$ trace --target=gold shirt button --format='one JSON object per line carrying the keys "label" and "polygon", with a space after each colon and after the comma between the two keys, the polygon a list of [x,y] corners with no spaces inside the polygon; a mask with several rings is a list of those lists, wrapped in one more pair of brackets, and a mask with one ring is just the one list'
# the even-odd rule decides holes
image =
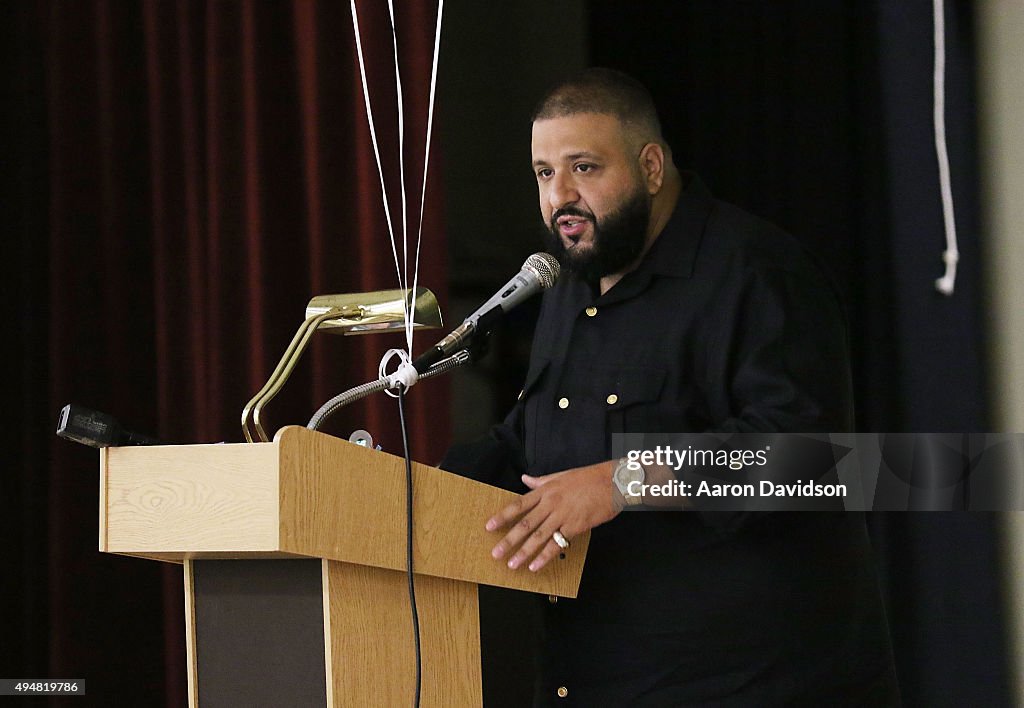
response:
{"label": "gold shirt button", "polygon": [[598,311],[596,307],[592,306],[588,307],[587,307],[585,311],[588,316],[591,317],[597,316],[596,315]]}
{"label": "gold shirt button", "polygon": [[557,603],[559,598],[555,595],[548,595],[548,600],[550,604],[555,604]]}
{"label": "gold shirt button", "polygon": [[564,686],[560,686],[556,692],[559,698],[566,698],[568,694],[568,689]]}
{"label": "gold shirt button", "polygon": [[569,399],[563,397],[558,401],[558,405],[560,409],[565,409],[569,407]]}
{"label": "gold shirt button", "polygon": [[618,401],[618,397],[617,395],[613,393],[608,396],[606,400],[609,405],[613,405]]}

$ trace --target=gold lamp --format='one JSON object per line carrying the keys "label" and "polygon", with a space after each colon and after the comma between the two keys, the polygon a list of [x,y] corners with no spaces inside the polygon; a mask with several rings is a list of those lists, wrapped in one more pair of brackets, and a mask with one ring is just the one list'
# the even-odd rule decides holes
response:
{"label": "gold lamp", "polygon": [[270,441],[261,423],[262,408],[278,394],[291,374],[317,329],[348,335],[404,330],[406,301],[411,300],[410,309],[414,329],[432,329],[441,327],[443,323],[437,299],[428,288],[418,287],[415,291],[398,289],[360,293],[321,295],[313,298],[306,306],[306,318],[297,331],[267,382],[243,409],[241,419],[243,432],[247,442]]}

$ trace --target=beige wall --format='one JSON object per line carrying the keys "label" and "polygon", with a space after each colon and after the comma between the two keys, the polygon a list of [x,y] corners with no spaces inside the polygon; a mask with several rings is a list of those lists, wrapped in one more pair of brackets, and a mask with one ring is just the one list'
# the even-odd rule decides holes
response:
{"label": "beige wall", "polygon": [[[993,430],[1024,432],[1024,3],[1019,0],[984,0],[978,4],[978,72],[980,107],[982,187],[984,210],[986,257],[985,269],[988,274],[991,389],[995,411]],[[1024,705],[1024,552],[1024,512],[1005,514],[1004,556],[1007,563],[1007,587],[1011,595],[1018,704]]]}

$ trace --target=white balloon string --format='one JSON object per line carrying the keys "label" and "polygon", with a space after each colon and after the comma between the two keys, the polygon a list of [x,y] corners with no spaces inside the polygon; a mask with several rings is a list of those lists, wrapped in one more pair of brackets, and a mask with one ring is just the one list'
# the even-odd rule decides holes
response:
{"label": "white balloon string", "polygon": [[373,150],[379,177],[383,204],[387,226],[390,237],[395,266],[401,288],[404,289],[403,277],[397,254],[394,230],[387,195],[370,99],[360,32],[357,9],[355,0],[350,0],[350,3],[358,62],[366,113],[370,132]]}
{"label": "white balloon string", "polygon": [[[402,238],[403,250],[402,270],[404,278],[400,278],[399,288],[406,290],[408,286],[408,251],[407,206],[406,185],[404,163],[404,109],[403,90],[401,81],[393,0],[388,0],[388,6],[393,45],[393,51],[397,101],[400,184],[402,215]],[[404,325],[407,348],[411,356],[413,343],[413,321],[411,305],[415,294],[404,299]]]}
{"label": "white balloon string", "polygon": [[[436,89],[436,79],[439,60],[439,51],[442,23],[444,0],[439,0],[436,23],[429,96],[427,128],[425,141],[424,164],[416,250],[416,257],[414,269],[413,292],[415,293],[418,283],[419,260],[425,208],[425,200],[431,141]],[[410,339],[410,353],[411,351],[411,337]]]}
{"label": "white balloon string", "polygon": [[439,0],[433,51],[424,157],[424,164],[412,286],[410,290],[408,272],[408,202],[406,192],[404,158],[404,100],[398,53],[398,43],[393,0],[387,0],[392,37],[398,114],[398,137],[402,219],[402,259],[399,263],[396,235],[389,204],[371,104],[356,4],[356,0],[350,0],[350,5],[362,88],[374,155],[380,182],[382,198],[394,262],[400,289],[409,293],[404,302],[404,326],[407,348],[398,371],[389,378],[385,373],[385,364],[400,350],[389,350],[380,363],[379,376],[395,385],[394,380],[408,387],[415,384],[417,377],[411,363],[414,333],[414,307],[417,289],[425,205],[425,200],[436,92],[436,82],[443,12],[443,0]]}

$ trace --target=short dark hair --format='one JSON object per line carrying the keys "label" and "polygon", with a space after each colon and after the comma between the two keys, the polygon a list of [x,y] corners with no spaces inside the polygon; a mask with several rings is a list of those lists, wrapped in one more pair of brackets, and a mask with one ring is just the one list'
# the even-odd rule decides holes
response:
{"label": "short dark hair", "polygon": [[646,140],[659,142],[664,145],[657,110],[650,92],[637,80],[622,72],[608,68],[592,67],[561,81],[546,92],[536,107],[531,117],[532,123],[541,120],[570,116],[582,113],[595,113],[611,115],[641,134]]}

